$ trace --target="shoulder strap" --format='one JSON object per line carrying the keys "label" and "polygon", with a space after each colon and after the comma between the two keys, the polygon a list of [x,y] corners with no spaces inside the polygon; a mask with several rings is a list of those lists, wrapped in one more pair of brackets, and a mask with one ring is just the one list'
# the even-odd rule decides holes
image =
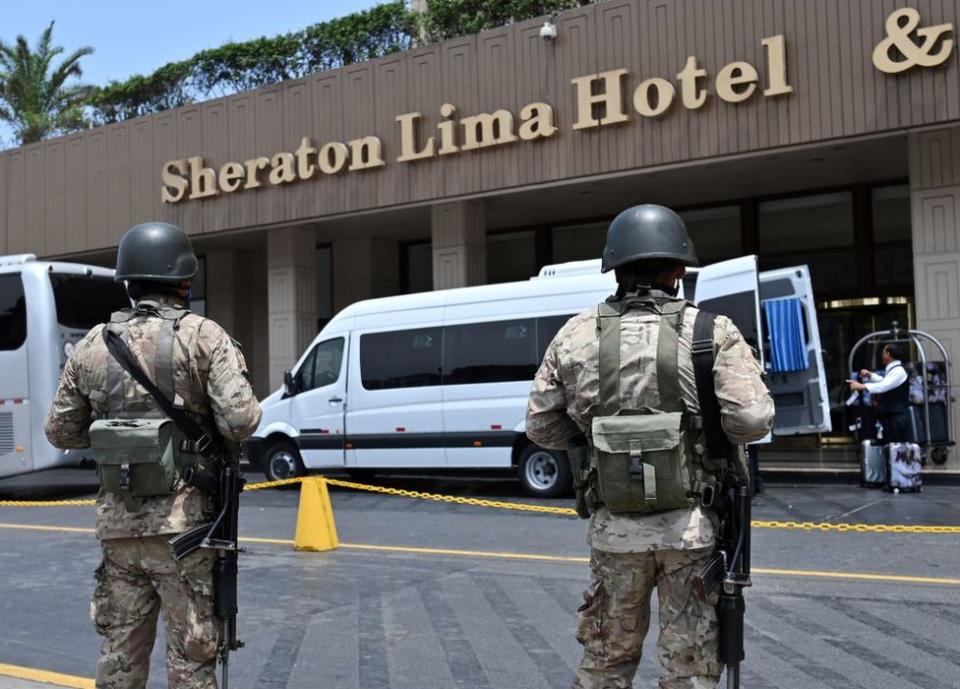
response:
{"label": "shoulder strap", "polygon": [[666,412],[683,411],[679,374],[679,339],[682,328],[684,310],[688,304],[681,300],[664,302],[660,306],[660,320],[657,345],[657,387],[660,399],[659,410]]}
{"label": "shoulder strap", "polygon": [[609,303],[606,302],[599,304],[597,314],[597,328],[599,335],[599,393],[601,408],[601,416],[611,416],[617,414],[620,410],[619,386],[620,364],[620,333],[621,313],[619,309]]}
{"label": "shoulder strap", "polygon": [[714,339],[715,315],[701,310],[696,314],[691,351],[697,392],[706,442],[707,455],[711,458],[718,459],[730,456],[731,445],[722,429],[720,407],[715,391],[713,372],[715,360]]}
{"label": "shoulder strap", "polygon": [[176,425],[187,438],[194,443],[196,452],[203,455],[211,448],[212,442],[200,426],[183,411],[176,408],[171,400],[162,393],[136,361],[126,343],[106,326],[103,330],[103,338],[108,351],[123,368],[128,373],[150,394],[163,411]]}

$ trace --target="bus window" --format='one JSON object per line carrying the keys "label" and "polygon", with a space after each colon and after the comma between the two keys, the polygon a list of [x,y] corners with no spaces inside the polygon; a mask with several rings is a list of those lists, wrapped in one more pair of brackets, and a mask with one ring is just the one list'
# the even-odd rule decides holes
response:
{"label": "bus window", "polygon": [[574,314],[553,316],[542,317],[538,319],[538,352],[537,356],[538,364],[542,361],[547,348],[558,332]]}
{"label": "bus window", "polygon": [[50,274],[56,307],[57,319],[60,325],[67,328],[87,330],[98,324],[108,322],[112,313],[131,306],[123,285],[108,279],[69,274]]}
{"label": "bus window", "polygon": [[441,384],[441,329],[437,327],[411,330],[366,334],[360,336],[360,356],[362,385],[365,390],[374,390],[434,386]]}
{"label": "bus window", "polygon": [[25,299],[23,285],[19,272],[10,274],[0,275],[0,351],[7,351],[19,349],[25,341],[27,332]]}
{"label": "bus window", "polygon": [[525,319],[446,326],[444,336],[444,385],[488,383],[532,380],[537,369],[535,327],[534,319]]}

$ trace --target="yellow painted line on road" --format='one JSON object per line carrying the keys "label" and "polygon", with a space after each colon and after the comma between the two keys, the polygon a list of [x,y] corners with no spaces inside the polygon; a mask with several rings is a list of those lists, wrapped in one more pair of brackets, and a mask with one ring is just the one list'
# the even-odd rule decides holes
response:
{"label": "yellow painted line on road", "polygon": [[70,675],[38,669],[6,664],[0,664],[0,675],[20,679],[76,689],[95,689],[95,679]]}
{"label": "yellow painted line on road", "polygon": [[[340,547],[353,550],[431,555],[439,555],[480,558],[537,561],[580,564],[589,563],[590,557],[492,551],[484,551],[370,544],[341,543]],[[905,583],[915,583],[951,586],[960,586],[960,579],[871,573],[770,568],[753,567],[751,572],[758,574],[793,577],[846,579],[850,580]],[[95,530],[91,528],[20,524],[0,523],[0,529],[6,529],[93,534]],[[275,545],[294,545],[294,540],[256,537],[240,537],[240,542]]]}
{"label": "yellow painted line on road", "polygon": [[41,531],[71,533],[84,533],[95,534],[95,528],[58,526],[23,524],[7,523],[0,523],[0,528],[5,529],[22,530]]}
{"label": "yellow painted line on road", "polygon": [[917,583],[956,586],[960,586],[960,579],[952,578],[941,578],[901,575],[891,575],[864,573],[807,570],[752,568],[752,573],[786,576],[845,579],[865,581],[871,581],[905,583]]}

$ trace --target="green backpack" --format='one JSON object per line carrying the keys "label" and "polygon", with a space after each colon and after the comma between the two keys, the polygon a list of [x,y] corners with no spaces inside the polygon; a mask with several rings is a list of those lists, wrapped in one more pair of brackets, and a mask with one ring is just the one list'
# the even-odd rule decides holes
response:
{"label": "green backpack", "polygon": [[[612,513],[652,513],[693,506],[698,503],[707,487],[716,485],[715,466],[706,466],[703,435],[701,417],[688,414],[681,400],[679,377],[679,337],[687,302],[677,299],[656,299],[644,296],[620,301],[609,301],[599,304],[597,318],[599,337],[600,413],[593,418],[589,434],[589,473],[593,484],[586,492],[593,505],[602,504]],[[620,409],[620,323],[622,314],[637,307],[660,315],[657,351],[657,381],[660,399],[659,408]]]}
{"label": "green backpack", "polygon": [[[122,496],[130,511],[136,508],[135,499],[170,495],[178,490],[185,477],[206,480],[210,475],[203,463],[213,446],[202,428],[181,409],[174,406],[173,345],[179,321],[189,312],[140,301],[135,310],[119,312],[103,330],[103,339],[111,355],[107,367],[108,418],[96,420],[88,430],[102,490]],[[154,369],[157,382],[153,382],[138,364],[126,343],[129,336],[128,321],[138,315],[156,316],[165,320],[157,335]],[[153,397],[150,403],[128,405],[124,397],[123,388],[124,371],[133,378]]]}

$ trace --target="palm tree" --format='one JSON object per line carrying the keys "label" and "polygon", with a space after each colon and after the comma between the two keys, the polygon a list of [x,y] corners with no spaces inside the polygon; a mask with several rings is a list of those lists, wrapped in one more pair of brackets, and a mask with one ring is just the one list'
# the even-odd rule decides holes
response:
{"label": "palm tree", "polygon": [[15,137],[21,145],[38,141],[50,135],[77,130],[85,126],[83,106],[92,89],[84,84],[64,85],[69,78],[81,76],[79,59],[94,52],[91,47],[83,47],[66,56],[55,68],[50,67],[53,60],[64,52],[64,47],[51,44],[53,21],[41,35],[33,51],[22,34],[17,37],[14,46],[0,41],[0,119],[13,127]]}

